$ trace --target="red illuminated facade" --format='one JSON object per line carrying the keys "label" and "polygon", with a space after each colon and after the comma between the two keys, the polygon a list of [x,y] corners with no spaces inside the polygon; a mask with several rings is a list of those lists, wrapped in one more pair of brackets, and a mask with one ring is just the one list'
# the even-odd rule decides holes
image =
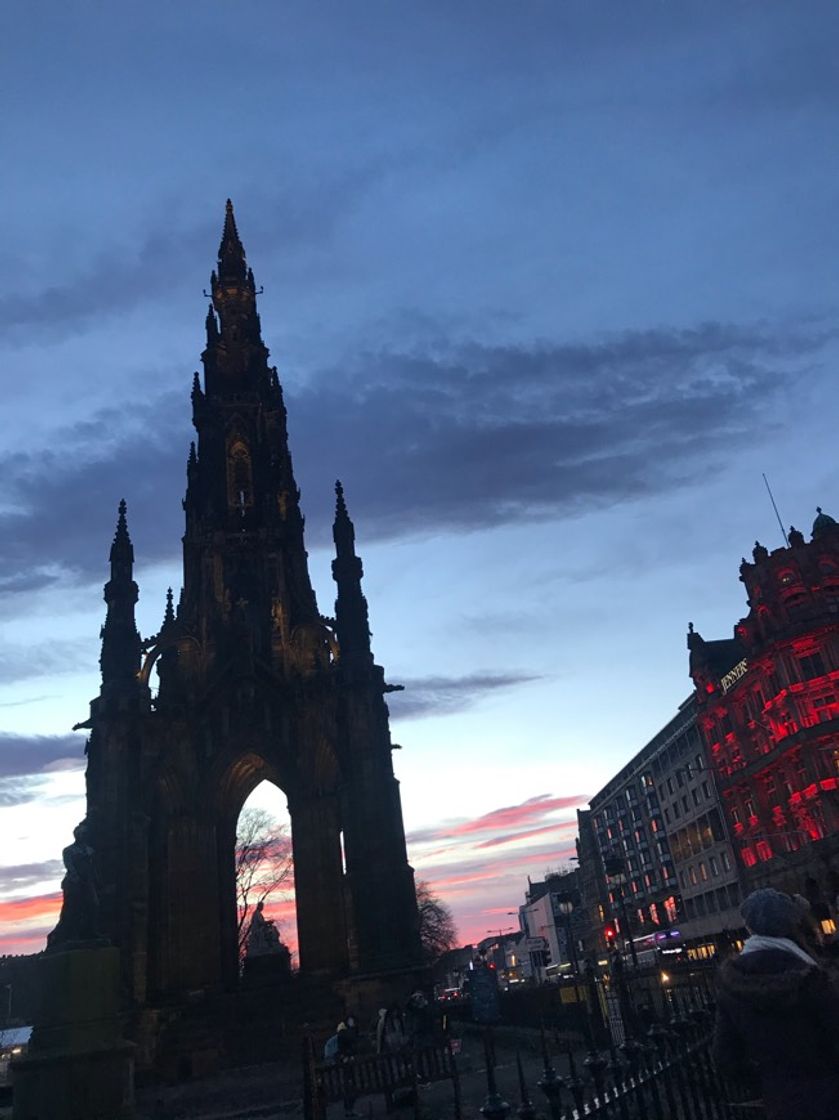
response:
{"label": "red illuminated facade", "polygon": [[756,543],[751,563],[743,559],[739,575],[746,588],[749,613],[735,625],[733,638],[708,642],[689,628],[690,672],[696,688],[698,722],[706,744],[745,887],[769,885],[804,894],[820,907],[834,906],[839,888],[839,524],[819,510],[809,543],[799,531],[790,529],[788,546],[771,551]]}

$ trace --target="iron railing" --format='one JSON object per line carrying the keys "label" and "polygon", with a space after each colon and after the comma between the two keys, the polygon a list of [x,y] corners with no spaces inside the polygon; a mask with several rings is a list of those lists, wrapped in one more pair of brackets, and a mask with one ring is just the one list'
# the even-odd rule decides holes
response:
{"label": "iron railing", "polygon": [[[587,993],[588,1024],[583,1045],[551,1046],[548,1030],[541,1028],[541,1076],[529,1089],[521,1059],[517,1054],[518,1092],[516,1111],[519,1120],[537,1120],[536,1098],[543,1101],[552,1120],[744,1120],[764,1116],[760,1102],[749,1100],[746,1088],[724,1083],[712,1065],[710,1050],[714,1011],[712,986],[706,977],[682,975],[672,986],[663,985],[659,978],[630,977],[619,973],[611,978],[608,987]],[[382,1092],[389,1100],[397,1087],[411,1087],[415,1118],[429,1113],[421,1108],[418,1084],[445,1079],[452,1081],[452,1103],[445,1113],[462,1120],[461,1091],[456,1059],[448,1042],[396,1055],[374,1055],[356,1058],[331,1066],[315,1062],[311,1041],[307,1043],[304,1079],[304,1113],[306,1120],[324,1120],[328,1102],[343,1101],[345,1120],[352,1120],[358,1098]],[[479,1110],[486,1120],[506,1120],[512,1107],[497,1090],[493,1027],[482,1029],[486,1076],[486,1096]],[[598,997],[597,1008],[590,1000],[595,993]]]}

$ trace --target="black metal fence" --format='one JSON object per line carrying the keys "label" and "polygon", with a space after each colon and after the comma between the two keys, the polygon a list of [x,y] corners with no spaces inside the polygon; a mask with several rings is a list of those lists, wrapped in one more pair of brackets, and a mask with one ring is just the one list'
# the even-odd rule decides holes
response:
{"label": "black metal fence", "polygon": [[[724,1083],[713,1067],[710,1054],[714,1007],[712,982],[706,973],[686,973],[664,983],[660,974],[642,976],[618,972],[606,980],[588,976],[586,993],[577,992],[577,1000],[585,1010],[585,1024],[577,1045],[556,1046],[543,1026],[541,1033],[542,1072],[530,1087],[518,1056],[518,1101],[508,1102],[497,1091],[492,1027],[483,1030],[487,1093],[479,1110],[486,1120],[506,1120],[513,1106],[520,1120],[536,1120],[538,1101],[553,1120],[582,1120],[587,1117],[609,1120],[744,1120],[763,1116],[762,1106],[742,1087]],[[311,1043],[307,1044],[304,1083],[304,1112],[307,1120],[323,1120],[328,1102],[342,1101],[347,1120],[353,1117],[359,1097],[382,1092],[390,1103],[396,1090],[409,1088],[416,1118],[421,1112],[418,1084],[443,1078],[452,1080],[451,1108],[437,1110],[461,1120],[464,1112],[456,1063],[448,1041],[438,1045],[396,1056],[368,1056],[330,1067],[315,1061]],[[469,1112],[475,1112],[478,1102],[469,1100]]]}

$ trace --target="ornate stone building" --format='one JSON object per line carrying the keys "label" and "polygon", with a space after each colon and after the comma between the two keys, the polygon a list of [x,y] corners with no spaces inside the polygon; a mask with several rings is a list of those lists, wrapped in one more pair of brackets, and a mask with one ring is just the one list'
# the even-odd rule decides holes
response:
{"label": "ornate stone building", "polygon": [[688,637],[691,675],[695,684],[699,723],[708,748],[745,886],[772,885],[808,896],[826,922],[839,889],[839,525],[819,510],[809,543],[796,529],[789,529],[788,546],[770,551],[756,543],[751,562],[743,559],[739,575],[747,591],[748,614],[735,625],[733,638],[707,642],[691,627]]}
{"label": "ornate stone building", "polygon": [[[188,455],[182,590],[176,603],[170,592],[160,633],[143,641],[136,630],[134,610],[138,595],[124,501],[110,554],[111,577],[105,587],[107,615],[101,634],[102,691],[91,705],[87,776],[88,823],[100,881],[103,931],[121,950],[125,987],[135,1008],[176,1002],[191,994],[236,986],[237,954],[234,849],[238,814],[254,787],[266,778],[287,794],[292,827],[301,971],[332,977],[402,977],[414,984],[421,955],[413,874],[407,859],[399,790],[393,771],[383,670],[374,662],[352,522],[339,484],[334,523],[335,618],[321,616],[309,576],[299,492],[293,474],[282,389],[262,338],[254,285],[229,201],[206,322],[203,380],[196,372],[191,394],[196,436]],[[153,699],[150,685],[153,668],[159,675],[159,691]]]}

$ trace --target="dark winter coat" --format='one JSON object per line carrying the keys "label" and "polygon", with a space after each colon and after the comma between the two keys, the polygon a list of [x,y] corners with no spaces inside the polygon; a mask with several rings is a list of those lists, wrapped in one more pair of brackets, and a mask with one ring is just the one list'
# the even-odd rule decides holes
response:
{"label": "dark winter coat", "polygon": [[752,1079],[764,1099],[768,1120],[835,1120],[839,1115],[839,993],[826,971],[808,964],[787,951],[771,949],[743,954],[722,964],[717,981],[717,1015],[714,1040],[714,1060],[723,1076]]}

